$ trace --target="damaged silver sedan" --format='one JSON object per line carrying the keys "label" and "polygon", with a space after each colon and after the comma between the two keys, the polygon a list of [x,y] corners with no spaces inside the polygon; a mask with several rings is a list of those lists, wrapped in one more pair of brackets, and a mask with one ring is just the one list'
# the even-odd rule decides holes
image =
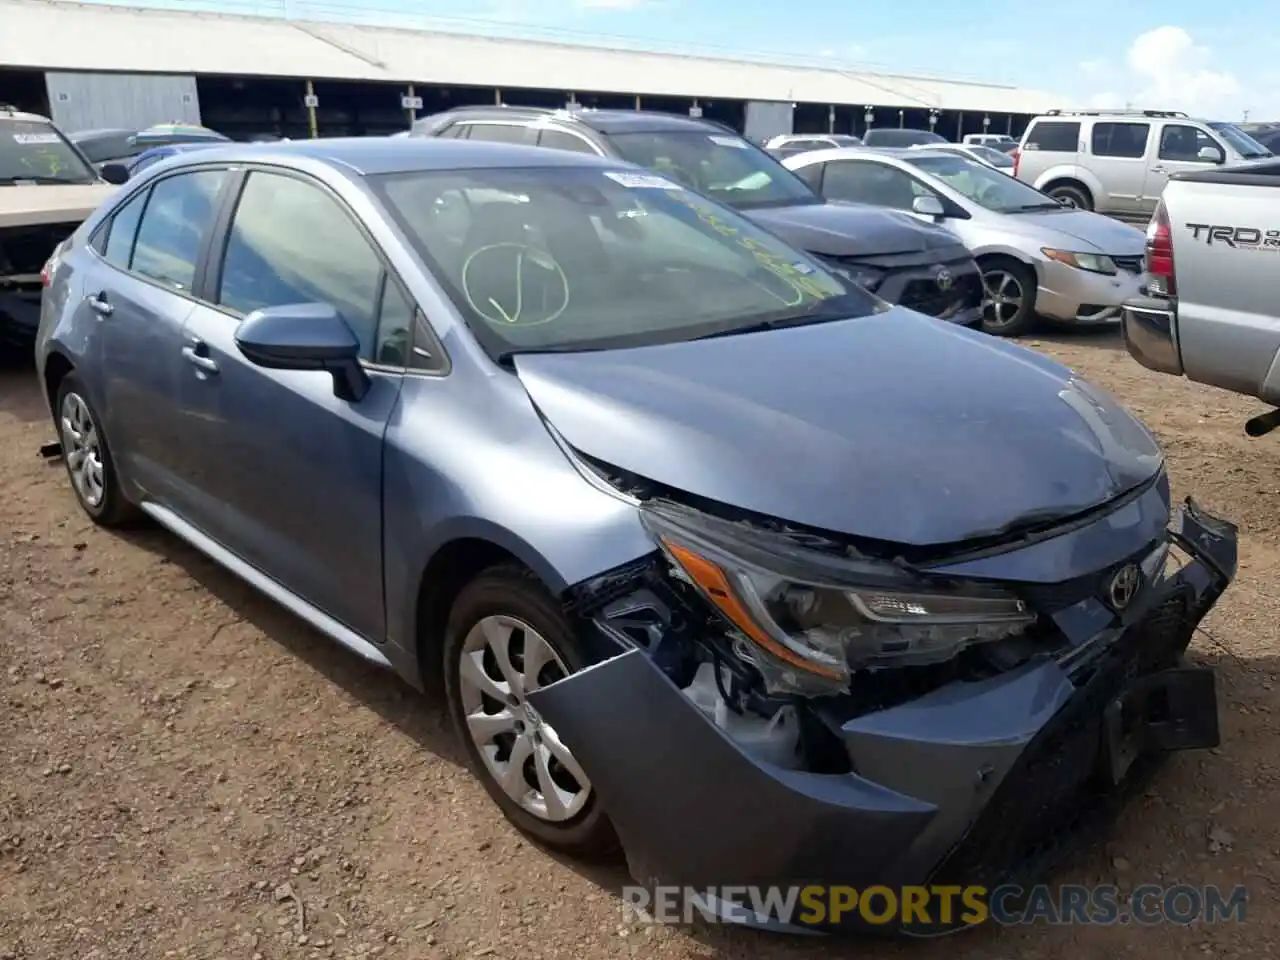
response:
{"label": "damaged silver sedan", "polygon": [[584,854],[621,845],[636,879],[688,886],[981,884],[1030,880],[1094,818],[1100,821],[1163,753],[1218,743],[1214,674],[1182,660],[1194,628],[1236,574],[1236,528],[1172,498],[1162,456],[1150,433],[1111,400],[1040,354],[885,303],[732,211],[655,173],[584,155],[470,141],[366,139],[209,148],[145,170],[53,255],[36,354],[73,489],[87,515],[107,527],[148,515],[346,646],[424,689],[441,684],[478,776],[512,823],[551,847]]}

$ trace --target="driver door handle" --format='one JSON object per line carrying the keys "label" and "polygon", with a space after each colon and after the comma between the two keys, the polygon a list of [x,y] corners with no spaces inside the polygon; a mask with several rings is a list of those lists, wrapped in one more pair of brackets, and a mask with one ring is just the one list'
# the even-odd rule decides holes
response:
{"label": "driver door handle", "polygon": [[91,295],[87,298],[90,308],[103,317],[110,316],[114,311],[114,306],[107,301],[105,293],[101,292]]}
{"label": "driver door handle", "polygon": [[216,374],[219,368],[215,360],[207,355],[207,346],[201,341],[194,341],[193,343],[182,348],[182,354],[188,361],[198,369],[208,374]]}

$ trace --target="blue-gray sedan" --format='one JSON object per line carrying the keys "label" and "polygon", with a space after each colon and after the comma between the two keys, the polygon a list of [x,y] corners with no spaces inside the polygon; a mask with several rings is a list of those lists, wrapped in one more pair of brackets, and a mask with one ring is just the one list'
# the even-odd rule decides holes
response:
{"label": "blue-gray sedan", "polygon": [[516,826],[550,846],[585,854],[621,843],[636,877],[684,885],[1002,883],[1039,868],[1042,850],[1133,781],[1136,767],[1162,752],[1218,742],[1212,673],[1181,665],[1191,631],[1236,573],[1235,528],[1186,505],[1173,510],[1161,453],[1149,433],[1106,396],[1034,352],[886,304],[733,212],[652,172],[587,155],[487,143],[387,138],[208,148],[155,163],[80,227],[47,263],[37,361],[71,484],[85,513],[104,527],[150,517],[352,650],[426,690],[438,681],[485,788]]}

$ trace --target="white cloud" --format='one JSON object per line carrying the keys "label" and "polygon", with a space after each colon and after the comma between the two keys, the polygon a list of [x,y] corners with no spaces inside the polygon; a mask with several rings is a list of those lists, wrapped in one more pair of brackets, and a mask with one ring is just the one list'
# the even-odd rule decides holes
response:
{"label": "white cloud", "polygon": [[1243,91],[1240,83],[1232,73],[1215,68],[1213,51],[1197,43],[1184,28],[1166,25],[1141,33],[1129,46],[1122,66],[1112,67],[1104,60],[1094,59],[1077,64],[1079,72],[1093,92],[1084,94],[1085,105],[1095,108],[1122,108],[1176,110],[1224,119],[1236,119]]}

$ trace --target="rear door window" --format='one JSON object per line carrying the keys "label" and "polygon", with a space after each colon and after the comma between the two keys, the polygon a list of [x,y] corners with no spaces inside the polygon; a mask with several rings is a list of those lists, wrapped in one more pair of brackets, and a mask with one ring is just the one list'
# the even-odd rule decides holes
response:
{"label": "rear door window", "polygon": [[1025,138],[1026,149],[1056,152],[1077,153],[1080,135],[1080,123],[1076,121],[1055,121],[1041,120],[1034,123]]}
{"label": "rear door window", "polygon": [[536,141],[536,131],[529,127],[510,123],[475,123],[470,125],[469,139],[494,142],[501,142],[534,145]]}
{"label": "rear door window", "polygon": [[103,256],[111,264],[121,270],[129,270],[132,258],[135,240],[149,191],[143,190],[118,209],[112,217],[107,233]]}
{"label": "rear door window", "polygon": [[1093,127],[1091,142],[1092,153],[1096,156],[1132,159],[1138,159],[1145,156],[1150,132],[1150,123],[1118,122],[1096,122]]}
{"label": "rear door window", "polygon": [[203,170],[166,177],[154,185],[137,232],[131,263],[132,271],[187,293],[193,288],[201,246],[214,218],[218,195],[227,175],[227,170]]}
{"label": "rear door window", "polygon": [[539,131],[538,145],[542,147],[564,150],[594,155],[598,155],[596,150],[585,140],[577,135],[558,130],[548,128]]}

